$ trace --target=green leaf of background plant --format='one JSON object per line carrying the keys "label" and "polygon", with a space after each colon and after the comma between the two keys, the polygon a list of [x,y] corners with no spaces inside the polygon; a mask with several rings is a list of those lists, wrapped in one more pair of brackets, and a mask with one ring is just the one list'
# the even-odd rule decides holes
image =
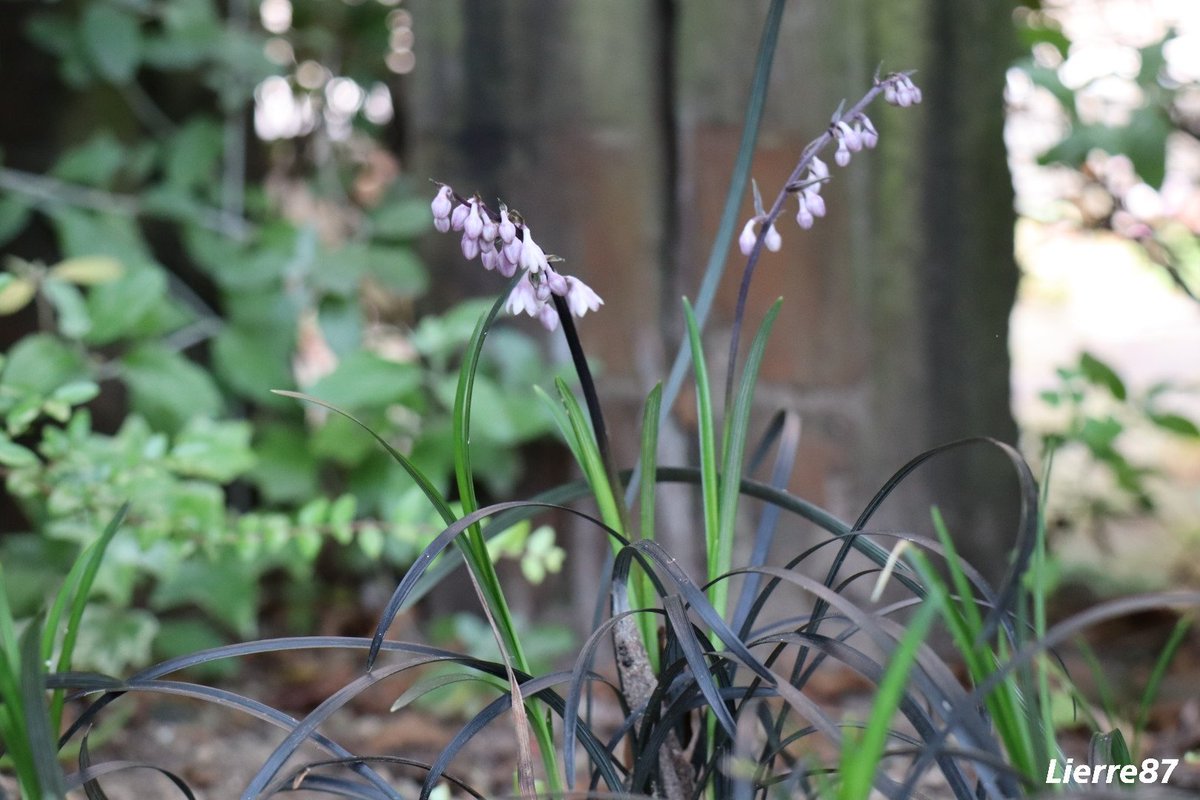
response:
{"label": "green leaf of background plant", "polygon": [[387,241],[406,241],[416,238],[432,229],[432,218],[430,214],[428,201],[414,196],[386,203],[380,207],[371,215],[372,233],[375,238]]}
{"label": "green leaf of background plant", "polygon": [[0,246],[6,245],[24,229],[32,213],[32,206],[20,196],[13,194],[0,197]]}
{"label": "green leaf of background plant", "polygon": [[49,275],[59,280],[83,286],[92,286],[110,282],[119,279],[124,271],[122,264],[117,259],[107,256],[84,256],[67,259],[49,268]]}
{"label": "green leaf of background plant", "polygon": [[93,64],[104,78],[115,83],[125,83],[134,77],[141,55],[141,37],[139,20],[131,13],[112,4],[98,0],[87,5],[84,10],[81,22],[82,39],[85,49]]}
{"label": "green leaf of background plant", "polygon": [[332,404],[357,410],[362,408],[384,406],[391,403],[400,402],[420,385],[422,377],[420,368],[413,364],[405,364],[389,360],[368,351],[357,351],[341,361],[333,372],[320,380],[310,388],[310,394]]}
{"label": "green leaf of background plant", "polygon": [[92,326],[84,341],[94,345],[109,344],[125,336],[137,327],[144,317],[152,313],[161,304],[165,302],[167,291],[166,279],[160,268],[147,268],[128,272],[119,279],[93,287],[87,296],[87,311],[92,321]]}
{"label": "green leaf of background plant", "polygon": [[211,182],[220,165],[223,148],[222,128],[217,121],[206,117],[194,116],[174,132],[164,147],[163,165],[166,181],[173,186],[186,189],[204,186]]}
{"label": "green leaf of background plant", "polygon": [[[427,291],[429,282],[428,275],[424,265],[414,250],[405,246],[371,245],[367,251],[367,270],[383,286],[400,297],[409,298],[420,296]],[[427,206],[422,200],[422,205]]]}
{"label": "green leaf of background plant", "polygon": [[181,563],[173,573],[164,577],[151,594],[150,602],[154,609],[164,610],[192,605],[199,607],[240,636],[246,638],[252,637],[256,630],[256,612],[259,606],[259,588],[257,571],[239,560],[231,550],[222,552],[217,559],[189,559]]}
{"label": "green leaf of background plant", "polygon": [[224,421],[216,422],[200,416],[191,420],[177,437],[168,457],[169,465],[180,474],[203,478],[225,484],[239,477],[254,465],[254,454],[250,447],[251,431],[250,423],[245,421]]}
{"label": "green leaf of background plant", "polygon": [[1195,438],[1200,436],[1200,429],[1195,422],[1183,416],[1172,413],[1149,413],[1149,418],[1155,425],[1165,430],[1184,436]]}
{"label": "green leaf of background plant", "polygon": [[6,385],[19,388],[34,394],[48,395],[63,384],[85,377],[85,365],[81,356],[57,338],[49,334],[40,333],[24,337],[9,351],[0,380]]}
{"label": "green leaf of background plant", "polygon": [[39,460],[33,451],[13,441],[5,435],[0,434],[0,465],[12,468],[20,468],[38,465]]}
{"label": "green leaf of background plant", "polygon": [[227,325],[213,340],[213,362],[218,375],[240,395],[259,404],[284,408],[292,404],[268,393],[273,387],[294,385],[288,367],[291,343],[287,338],[266,336],[260,331],[238,325]]}
{"label": "green leaf of background plant", "polygon": [[34,298],[37,288],[33,280],[23,277],[17,277],[9,273],[1,273],[0,278],[0,315],[9,315],[21,310]]}
{"label": "green leaf of background plant", "polygon": [[181,355],[155,343],[147,343],[135,347],[122,360],[122,376],[129,389],[132,408],[146,418],[156,429],[171,432],[178,431],[195,416],[216,416],[223,408],[223,397],[208,372]]}
{"label": "green leaf of background plant", "polygon": [[47,278],[42,285],[42,292],[55,308],[59,331],[69,339],[81,339],[91,330],[92,324],[82,292],[75,285],[53,278]]}
{"label": "green leaf of background plant", "polygon": [[1087,380],[1095,385],[1105,388],[1117,399],[1124,401],[1127,397],[1127,390],[1124,383],[1114,369],[1091,353],[1085,351],[1081,354],[1079,363],[1080,371]]}
{"label": "green leaf of background plant", "polygon": [[100,131],[82,144],[66,151],[56,162],[51,174],[67,182],[100,187],[109,186],[120,169],[126,156],[126,150],[116,138],[108,131]]}
{"label": "green leaf of background plant", "polygon": [[309,446],[309,440],[303,430],[291,425],[275,424],[260,427],[253,449],[256,456],[256,464],[249,474],[268,503],[295,503],[315,494],[318,489],[317,474],[318,462]]}

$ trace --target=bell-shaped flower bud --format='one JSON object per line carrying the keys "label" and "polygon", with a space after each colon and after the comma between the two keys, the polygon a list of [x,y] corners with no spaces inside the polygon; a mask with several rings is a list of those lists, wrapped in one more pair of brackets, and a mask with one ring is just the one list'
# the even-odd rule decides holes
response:
{"label": "bell-shaped flower bud", "polygon": [[500,253],[493,248],[489,250],[483,250],[480,256],[481,262],[484,268],[490,271],[496,269],[501,259]]}
{"label": "bell-shaped flower bud", "polygon": [[444,217],[434,217],[434,226],[437,231],[441,233],[445,233],[449,231],[451,227],[451,222],[449,216]]}
{"label": "bell-shaped flower bud", "polygon": [[523,245],[522,240],[518,238],[514,238],[511,242],[507,243],[503,249],[504,255],[514,266],[519,264]]}
{"label": "bell-shaped flower bud", "polygon": [[464,204],[459,204],[452,211],[450,219],[452,230],[459,231],[463,230],[471,208]]}
{"label": "bell-shaped flower bud", "polygon": [[474,239],[479,239],[483,229],[483,222],[477,201],[472,199],[470,203],[470,209],[467,218],[464,223],[464,233]]}
{"label": "bell-shaped flower bud", "polygon": [[537,316],[539,321],[547,331],[553,332],[559,327],[559,318],[557,310],[553,304],[549,303],[544,303],[538,311]]}
{"label": "bell-shaped flower bud", "polygon": [[582,317],[589,311],[596,311],[604,301],[588,286],[573,276],[567,276],[568,290],[566,296],[566,301],[573,316]]}
{"label": "bell-shaped flower bud", "polygon": [[431,204],[432,213],[435,220],[449,219],[453,205],[452,195],[453,189],[448,185],[441,186]]}
{"label": "bell-shaped flower bud", "polygon": [[878,142],[878,133],[869,118],[864,114],[860,114],[857,120],[857,124],[861,126],[861,136],[864,146],[869,149],[875,148]]}
{"label": "bell-shaped flower bud", "polygon": [[803,230],[808,230],[813,227],[815,220],[813,215],[803,200],[800,203],[798,212],[796,218],[797,223]]}
{"label": "bell-shaped flower bud", "polygon": [[836,152],[835,153],[835,162],[838,166],[843,167],[847,166],[850,162],[851,158],[851,153],[844,138],[839,138]]}
{"label": "bell-shaped flower bud", "polygon": [[743,228],[738,240],[739,249],[744,256],[749,256],[753,249],[757,239],[756,226],[757,218],[752,217],[748,220]]}
{"label": "bell-shaped flower bud", "polygon": [[814,156],[811,161],[809,167],[811,178],[820,181],[824,181],[830,178],[830,172],[826,163],[818,157]]}
{"label": "bell-shaped flower bud", "polygon": [[496,251],[498,255],[496,265],[497,269],[503,277],[510,278],[515,274],[517,267],[517,262],[509,259],[507,255],[507,248]]}
{"label": "bell-shaped flower bud", "polygon": [[493,243],[497,236],[498,224],[492,220],[489,214],[481,212],[481,215],[483,223],[480,236],[481,239]]}
{"label": "bell-shaped flower bud", "polygon": [[768,228],[764,237],[764,244],[767,249],[772,252],[779,252],[782,245],[781,237],[773,223]]}
{"label": "bell-shaped flower bud", "polygon": [[564,276],[552,269],[548,269],[543,276],[546,284],[550,289],[553,294],[560,296],[566,296],[569,289],[569,284]]}
{"label": "bell-shaped flower bud", "polygon": [[516,228],[510,217],[507,206],[501,203],[500,210],[500,221],[498,225],[498,234],[506,246],[516,238]]}
{"label": "bell-shaped flower bud", "polygon": [[802,193],[801,204],[813,217],[824,217],[826,214],[826,206],[823,198],[818,192],[807,189]]}
{"label": "bell-shaped flower bud", "polygon": [[521,268],[535,274],[549,267],[546,257],[541,247],[533,240],[530,229],[527,224],[524,228],[520,257],[518,264]]}
{"label": "bell-shaped flower bud", "polygon": [[472,260],[480,254],[480,245],[478,239],[472,237],[464,231],[461,243],[461,249],[464,256],[467,260]]}

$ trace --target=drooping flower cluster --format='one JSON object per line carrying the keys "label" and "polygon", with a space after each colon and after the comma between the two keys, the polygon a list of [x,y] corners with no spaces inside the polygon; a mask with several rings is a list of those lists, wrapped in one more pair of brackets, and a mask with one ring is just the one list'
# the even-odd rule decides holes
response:
{"label": "drooping flower cluster", "polygon": [[538,319],[547,330],[553,331],[559,326],[559,317],[551,296],[563,297],[571,314],[580,317],[599,308],[604,302],[591,288],[573,276],[563,276],[551,266],[551,260],[532,237],[531,229],[502,203],[495,215],[477,196],[464,200],[456,195],[450,186],[442,184],[431,204],[435,227],[439,232],[462,231],[461,247],[463,255],[469,260],[479,257],[485,269],[497,271],[510,279],[520,268],[524,273],[506,300],[505,309],[512,315],[525,313]]}
{"label": "drooping flower cluster", "polygon": [[[797,177],[806,164],[807,170],[803,177],[788,184],[786,191],[796,193],[799,203],[796,221],[801,229],[808,230],[814,226],[816,218],[826,216],[825,200],[820,194],[823,184],[830,180],[830,169],[816,154],[831,140],[836,142],[834,161],[840,167],[848,166],[853,153],[876,147],[880,136],[863,108],[881,91],[886,102],[896,106],[905,107],[921,103],[922,92],[906,74],[897,73],[880,80],[877,76],[875,90],[844,115],[840,110],[835,115],[826,134],[811,145],[792,177]],[[765,211],[755,189],[755,215],[747,221],[738,240],[739,248],[743,255],[751,255],[758,238],[757,229],[764,223],[769,224],[763,236],[763,246],[774,253],[782,248],[781,238],[773,222],[777,210],[768,215]]]}

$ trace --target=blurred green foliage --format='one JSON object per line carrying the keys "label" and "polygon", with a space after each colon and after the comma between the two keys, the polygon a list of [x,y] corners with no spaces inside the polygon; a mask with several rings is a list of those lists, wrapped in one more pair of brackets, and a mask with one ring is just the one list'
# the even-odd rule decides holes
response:
{"label": "blurred green foliage", "polygon": [[[450,420],[459,355],[488,301],[466,301],[442,314],[418,313],[429,276],[413,244],[430,226],[427,199],[416,196],[382,141],[392,110],[385,58],[410,19],[383,2],[284,2],[290,18],[250,19],[259,6],[234,0],[226,8],[210,0],[69,0],[49,4],[28,19],[27,38],[55,58],[71,102],[60,123],[61,149],[44,173],[0,166],[0,245],[20,245],[27,229],[53,234],[55,257],[7,255],[0,278],[0,315],[16,315],[31,331],[6,351],[0,377],[0,469],[30,528],[0,539],[8,595],[17,614],[32,614],[74,559],[127,499],[131,505],[126,524],[111,545],[88,612],[103,635],[94,648],[81,641],[78,662],[111,671],[149,659],[151,644],[194,650],[199,637],[250,636],[256,625],[263,576],[280,570],[308,580],[318,555],[332,540],[344,563],[363,569],[380,560],[403,566],[441,527],[412,485],[352,422],[268,393],[274,388],[304,391],[352,412],[447,485],[453,470]],[[477,380],[473,445],[481,483],[496,494],[510,488],[522,472],[517,446],[541,435],[547,426],[529,387],[546,377],[539,347],[516,330],[497,330]],[[507,550],[540,576],[561,562],[551,538],[524,530]],[[268,88],[284,105],[266,108]],[[259,118],[283,114],[273,128]]]}

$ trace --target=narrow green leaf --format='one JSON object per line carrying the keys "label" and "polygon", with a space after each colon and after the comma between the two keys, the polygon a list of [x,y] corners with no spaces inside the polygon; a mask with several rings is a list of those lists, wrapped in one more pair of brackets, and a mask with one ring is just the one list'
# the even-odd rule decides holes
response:
{"label": "narrow green leaf", "polygon": [[[683,301],[695,376],[700,453],[701,483],[706,550],[707,576],[709,580],[720,574],[719,563],[720,546],[718,537],[720,528],[719,483],[712,405],[706,364],[699,329],[691,304],[685,297]],[[709,591],[715,608],[719,584]],[[718,614],[724,610],[718,607]]]}
{"label": "narrow green leaf", "polygon": [[31,756],[41,798],[62,798],[66,796],[65,777],[57,757],[57,745],[45,694],[45,665],[41,658],[41,647],[42,621],[40,615],[30,623],[21,637],[21,664],[20,679],[25,731],[28,738]]}
{"label": "narrow green leaf", "polygon": [[867,724],[857,736],[847,736],[843,743],[840,774],[841,782],[838,797],[842,800],[867,800],[891,730],[892,720],[905,693],[909,675],[925,637],[939,609],[941,596],[930,594],[909,623],[903,636],[890,656],[887,668],[880,682]]}
{"label": "narrow green leaf", "polygon": [[[732,556],[746,439],[758,373],[772,326],[782,304],[781,297],[771,307],[760,326],[747,357],[733,407],[727,413],[722,452],[723,456],[717,539],[717,553],[714,561],[715,573],[709,575],[709,579],[727,572],[732,568]],[[712,590],[713,605],[720,615],[725,613],[730,582],[722,580]]]}
{"label": "narrow green leaf", "polygon": [[641,463],[646,466],[642,473],[640,493],[640,534],[642,538],[655,539],[655,468],[658,462],[657,453],[659,426],[659,417],[662,401],[662,384],[660,381],[651,391],[646,400],[643,416],[641,456]]}

